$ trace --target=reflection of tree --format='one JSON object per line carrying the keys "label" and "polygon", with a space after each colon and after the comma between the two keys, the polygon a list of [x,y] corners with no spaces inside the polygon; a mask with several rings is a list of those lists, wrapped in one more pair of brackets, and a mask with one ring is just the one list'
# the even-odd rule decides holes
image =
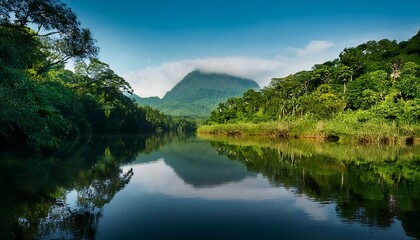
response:
{"label": "reflection of tree", "polygon": [[110,202],[117,192],[124,188],[125,185],[129,182],[131,177],[133,174],[132,168],[131,170],[121,175],[119,171],[115,171],[113,175],[103,176],[96,178],[92,179],[90,185],[76,188],[78,193],[78,203],[82,211],[94,212],[98,208],[102,207],[106,204]]}
{"label": "reflection of tree", "polygon": [[179,141],[185,140],[190,138],[195,135],[189,134],[183,134],[167,133],[169,134],[155,135],[151,136],[147,138],[145,146],[146,147],[145,152],[146,153],[150,153],[156,151],[162,147],[162,146],[167,145],[171,143],[176,139]]}
{"label": "reflection of tree", "polygon": [[[272,184],[294,189],[299,193],[303,193],[321,202],[336,202],[336,209],[339,216],[346,222],[359,222],[366,225],[384,228],[389,228],[393,223],[395,218],[400,219],[407,234],[420,238],[420,233],[417,220],[420,216],[420,178],[418,174],[420,170],[420,158],[401,161],[397,158],[390,161],[367,161],[362,158],[347,161],[339,160],[333,156],[340,155],[338,151],[331,156],[317,154],[301,148],[272,148],[255,145],[240,146],[235,144],[229,144],[213,141],[212,145],[221,154],[240,161],[247,166],[248,170],[260,173],[267,177]],[[345,157],[346,152],[342,153]]]}
{"label": "reflection of tree", "polygon": [[[14,153],[2,153],[0,157],[0,210],[0,237],[7,239],[94,239],[96,230],[101,214],[101,209],[107,203],[129,182],[133,172],[122,173],[119,167],[122,163],[133,161],[140,152],[145,151],[145,145],[146,137],[105,137],[89,139],[82,144],[73,144],[64,146],[56,153],[48,156],[34,155],[29,150],[27,156],[21,151]],[[71,189],[77,190],[77,202],[76,207],[67,205],[64,198]]]}
{"label": "reflection of tree", "polygon": [[[93,179],[89,185],[85,186],[80,186],[77,190],[77,203],[76,207],[70,207],[65,203],[59,200],[49,209],[47,217],[41,218],[37,227],[36,237],[42,239],[54,239],[58,238],[63,239],[94,239],[99,221],[102,215],[102,207],[111,201],[115,194],[122,189],[130,180],[130,179],[133,174],[132,168],[129,171],[123,174],[119,174],[119,171],[114,172],[116,173],[100,179]],[[95,176],[86,176],[90,178]]]}

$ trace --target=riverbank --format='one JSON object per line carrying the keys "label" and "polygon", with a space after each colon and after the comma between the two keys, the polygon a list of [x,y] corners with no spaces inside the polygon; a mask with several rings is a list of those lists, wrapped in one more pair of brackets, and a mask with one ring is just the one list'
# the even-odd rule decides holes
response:
{"label": "riverbank", "polygon": [[233,136],[268,136],[287,139],[309,139],[313,141],[328,142],[330,141],[344,143],[360,143],[414,145],[420,145],[420,126],[416,125],[406,125],[373,121],[353,124],[349,124],[345,122],[327,121],[315,121],[303,119],[299,119],[294,121],[255,123],[243,123],[225,124],[203,125],[196,130],[200,134],[224,135]]}

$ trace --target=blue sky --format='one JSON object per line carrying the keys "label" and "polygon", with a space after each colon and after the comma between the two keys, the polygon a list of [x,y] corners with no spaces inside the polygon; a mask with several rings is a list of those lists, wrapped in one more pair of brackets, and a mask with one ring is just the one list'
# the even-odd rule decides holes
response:
{"label": "blue sky", "polygon": [[110,64],[112,69],[130,82],[136,93],[142,96],[162,96],[188,72],[195,69],[223,72],[254,79],[262,86],[267,85],[272,77],[279,77],[301,70],[310,68],[313,64],[336,58],[343,48],[357,45],[368,40],[395,39],[399,41],[408,39],[420,30],[420,0],[379,1],[359,0],[348,1],[332,0],[315,1],[301,0],[287,1],[275,0],[214,0],[210,1],[198,0],[153,0],[148,1],[122,0],[63,0],[77,15],[83,26],[91,29],[101,50],[99,59]]}

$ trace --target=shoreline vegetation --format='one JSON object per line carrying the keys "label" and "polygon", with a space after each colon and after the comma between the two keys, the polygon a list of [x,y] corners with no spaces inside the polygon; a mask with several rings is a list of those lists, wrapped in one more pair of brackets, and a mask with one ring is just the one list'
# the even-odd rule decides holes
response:
{"label": "shoreline vegetation", "polygon": [[401,145],[420,145],[420,125],[402,125],[383,123],[367,122],[356,125],[344,124],[346,123],[331,120],[317,121],[299,119],[295,121],[252,123],[237,123],[225,124],[203,125],[198,128],[197,132],[200,136],[207,135],[240,137],[257,136],[268,137],[271,139],[296,139],[307,140],[317,142],[333,142],[355,144],[378,144]]}
{"label": "shoreline vegetation", "polygon": [[403,144],[412,145],[418,145],[420,136],[420,31],[407,41],[398,42],[394,40],[383,39],[379,41],[369,41],[358,46],[344,49],[336,59],[320,64],[314,65],[311,70],[298,72],[285,77],[273,78],[268,86],[259,91],[248,90],[241,97],[228,99],[225,103],[220,103],[205,124],[198,129],[198,133],[240,136],[252,135],[271,136],[287,139],[311,139],[319,141],[334,141],[342,143]]}
{"label": "shoreline vegetation", "polygon": [[[42,1],[0,1],[0,148],[19,145],[28,145],[39,149],[57,149],[60,143],[75,140],[82,135],[119,134],[142,134],[174,131],[183,132],[195,131],[196,123],[191,121],[170,116],[152,108],[140,106],[128,97],[133,94],[133,90],[128,82],[112,70],[108,64],[98,59],[99,48],[89,29],[82,27],[75,13],[65,4],[57,0],[46,0]],[[74,70],[66,70],[66,65],[70,60],[74,62]]]}

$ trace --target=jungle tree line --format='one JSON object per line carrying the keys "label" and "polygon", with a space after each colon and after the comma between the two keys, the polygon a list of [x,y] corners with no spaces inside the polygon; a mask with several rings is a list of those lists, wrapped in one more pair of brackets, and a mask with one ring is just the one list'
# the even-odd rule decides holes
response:
{"label": "jungle tree line", "polygon": [[385,39],[378,41],[370,41],[355,47],[344,49],[337,59],[313,66],[310,71],[303,71],[281,78],[273,78],[268,86],[258,92],[250,90],[239,98],[232,98],[218,106],[212,113],[208,123],[215,123],[262,122],[303,118],[316,120],[340,118],[355,118],[359,122],[372,120],[397,123],[418,124],[420,117],[420,32],[409,40],[400,42]]}
{"label": "jungle tree line", "polygon": [[[14,142],[24,142],[41,147],[52,147],[62,140],[82,134],[103,133],[149,133],[170,130],[182,130],[195,127],[194,123],[179,120],[175,121],[171,118],[158,113],[152,109],[139,108],[127,95],[133,92],[128,82],[114,72],[108,65],[97,58],[99,50],[90,30],[82,27],[75,14],[67,5],[57,0],[0,0],[0,143],[3,145]],[[75,71],[65,70],[65,64],[70,60],[75,61]]]}

